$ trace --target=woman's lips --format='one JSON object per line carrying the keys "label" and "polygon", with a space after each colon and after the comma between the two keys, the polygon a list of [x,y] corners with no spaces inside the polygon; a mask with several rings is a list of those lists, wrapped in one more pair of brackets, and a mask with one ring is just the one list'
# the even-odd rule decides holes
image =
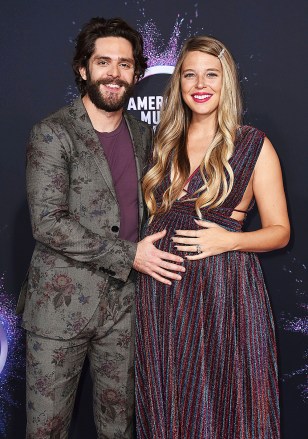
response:
{"label": "woman's lips", "polygon": [[194,93],[192,96],[193,100],[198,103],[203,103],[208,101],[213,95],[208,93]]}

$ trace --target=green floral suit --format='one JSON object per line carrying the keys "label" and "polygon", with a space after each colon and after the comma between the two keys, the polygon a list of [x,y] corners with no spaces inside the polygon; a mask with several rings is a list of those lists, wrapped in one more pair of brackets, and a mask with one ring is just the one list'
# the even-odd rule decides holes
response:
{"label": "green floral suit", "polygon": [[[111,174],[100,143],[81,100],[76,100],[33,127],[27,151],[27,190],[33,233],[36,243],[27,278],[22,288],[17,308],[19,312],[23,311],[23,325],[28,334],[28,425],[33,424],[27,437],[50,437],[41,432],[49,428],[54,432],[66,430],[69,422],[64,421],[61,413],[48,414],[48,409],[39,417],[35,410],[35,398],[55,399],[51,384],[42,385],[42,376],[46,380],[46,363],[51,363],[65,370],[65,375],[77,375],[76,382],[64,400],[72,405],[80,371],[86,351],[82,354],[76,373],[76,364],[66,366],[64,349],[74,349],[81,344],[80,340],[89,340],[107,337],[104,331],[97,335],[97,328],[116,328],[113,341],[110,345],[112,353],[104,350],[104,361],[96,355],[95,359],[102,363],[91,366],[94,382],[98,380],[98,372],[105,363],[105,375],[112,379],[97,397],[102,404],[103,395],[117,394],[127,377],[117,373],[119,362],[126,363],[130,375],[133,357],[131,349],[134,286],[132,265],[136,250],[136,244],[118,239],[120,216]],[[149,126],[124,113],[133,144],[136,161],[137,177],[140,181],[152,140],[152,132]],[[103,410],[116,422],[118,409],[111,410],[115,402]],[[143,205],[140,183],[138,189],[140,225],[143,217]],[[130,437],[113,431],[108,436],[101,433],[102,437]],[[98,420],[99,415],[96,413],[96,423],[103,423],[108,431],[107,421]],[[114,346],[118,346],[121,352],[117,352],[118,360],[114,356]],[[102,409],[94,398],[96,412]],[[54,379],[55,372],[50,371],[50,381]],[[49,339],[51,348],[46,347]],[[40,418],[45,420],[40,426]]]}

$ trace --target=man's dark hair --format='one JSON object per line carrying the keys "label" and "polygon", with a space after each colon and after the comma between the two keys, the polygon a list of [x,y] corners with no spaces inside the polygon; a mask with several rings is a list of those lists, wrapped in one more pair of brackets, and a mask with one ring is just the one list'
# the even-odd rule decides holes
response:
{"label": "man's dark hair", "polygon": [[95,17],[90,20],[82,29],[76,39],[75,54],[72,65],[74,71],[76,84],[82,96],[84,96],[86,92],[86,81],[80,76],[79,69],[83,67],[87,68],[89,60],[93,53],[95,48],[95,43],[98,38],[111,37],[120,37],[124,38],[130,42],[132,46],[135,64],[135,74],[138,79],[142,78],[147,67],[147,58],[144,57],[143,52],[143,39],[140,33],[129,26],[125,21],[120,18],[114,18],[106,19],[102,17]]}

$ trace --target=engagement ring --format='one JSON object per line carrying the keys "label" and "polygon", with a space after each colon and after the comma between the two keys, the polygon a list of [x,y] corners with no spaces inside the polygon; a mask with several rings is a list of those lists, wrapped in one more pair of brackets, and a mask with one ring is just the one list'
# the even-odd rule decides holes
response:
{"label": "engagement ring", "polygon": [[202,252],[201,247],[198,243],[196,246],[196,252],[199,254],[203,253]]}

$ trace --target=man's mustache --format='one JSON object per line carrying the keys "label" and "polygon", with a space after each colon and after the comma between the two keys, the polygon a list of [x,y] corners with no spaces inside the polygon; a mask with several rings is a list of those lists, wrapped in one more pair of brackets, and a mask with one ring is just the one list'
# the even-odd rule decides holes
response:
{"label": "man's mustache", "polygon": [[96,84],[97,86],[102,85],[114,84],[115,85],[122,86],[127,89],[130,85],[129,83],[123,80],[119,79],[115,79],[111,80],[107,78],[105,79],[104,79],[96,81]]}

